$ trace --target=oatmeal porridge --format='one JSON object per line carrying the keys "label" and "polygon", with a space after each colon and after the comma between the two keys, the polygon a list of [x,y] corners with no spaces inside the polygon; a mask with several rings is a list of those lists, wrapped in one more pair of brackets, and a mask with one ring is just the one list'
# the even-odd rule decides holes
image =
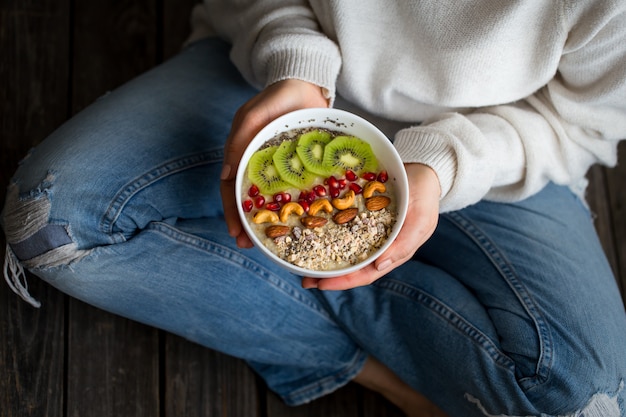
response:
{"label": "oatmeal porridge", "polygon": [[325,271],[341,269],[361,262],[376,252],[389,238],[397,216],[394,188],[395,177],[381,165],[367,144],[362,140],[339,131],[316,128],[289,130],[267,141],[250,159],[241,192],[243,209],[254,234],[272,252],[285,261],[302,268],[317,271]]}

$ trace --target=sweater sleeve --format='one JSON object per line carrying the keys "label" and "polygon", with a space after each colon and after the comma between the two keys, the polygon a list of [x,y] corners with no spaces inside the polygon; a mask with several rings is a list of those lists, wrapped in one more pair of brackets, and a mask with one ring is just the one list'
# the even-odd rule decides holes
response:
{"label": "sweater sleeve", "polygon": [[[617,142],[626,137],[626,64],[626,14],[622,6],[612,8],[608,7],[601,13],[595,12],[594,19],[578,16],[564,16],[571,28],[556,74],[552,80],[530,97],[514,103],[476,109],[467,113],[447,113],[439,115],[417,127],[409,128],[396,133],[395,145],[405,162],[418,162],[431,166],[438,174],[442,188],[441,210],[448,211],[463,208],[484,198],[504,202],[521,200],[537,192],[549,181],[575,188],[585,183],[585,175],[592,164],[599,163],[611,166],[616,163]],[[587,16],[595,11],[585,11]]]}
{"label": "sweater sleeve", "polygon": [[232,44],[231,57],[232,61],[249,83],[260,88],[285,79],[298,79],[310,82],[323,88],[329,99],[334,100],[335,94],[335,84],[341,65],[341,59],[338,46],[322,32],[314,14],[306,1],[302,0],[204,0],[210,23],[220,37]]}

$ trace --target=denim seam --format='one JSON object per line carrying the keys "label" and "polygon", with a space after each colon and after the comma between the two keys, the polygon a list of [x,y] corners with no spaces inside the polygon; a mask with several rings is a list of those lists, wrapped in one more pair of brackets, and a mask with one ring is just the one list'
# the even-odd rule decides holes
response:
{"label": "denim seam", "polygon": [[170,160],[160,165],[148,172],[134,179],[125,185],[112,200],[109,206],[102,217],[100,224],[100,229],[102,232],[112,236],[113,225],[119,217],[124,208],[131,198],[143,189],[165,177],[185,170],[221,160],[222,153],[221,149],[217,149]]}
{"label": "denim seam", "polygon": [[514,269],[504,255],[488,237],[473,223],[457,211],[443,215],[473,240],[489,259],[524,307],[527,313],[534,323],[539,337],[540,351],[534,376],[519,379],[520,385],[527,389],[545,382],[549,377],[551,364],[553,360],[553,347],[551,336],[547,325],[535,301],[515,274]]}
{"label": "denim seam", "polygon": [[513,372],[514,370],[514,363],[509,357],[499,350],[495,344],[482,332],[473,326],[469,322],[440,300],[421,290],[390,278],[386,278],[378,281],[375,285],[380,288],[395,292],[397,295],[402,296],[417,302],[425,306],[431,311],[435,313],[452,325],[453,327],[476,343],[489,354],[496,364]]}
{"label": "denim seam", "polygon": [[332,321],[328,313],[317,305],[304,298],[281,278],[253,260],[225,246],[183,232],[168,224],[160,222],[152,222],[146,227],[145,231],[151,231],[160,233],[169,238],[193,248],[205,251],[209,251],[217,254],[220,258],[232,263],[242,266],[248,270],[255,276],[259,276],[266,279],[268,282],[298,301],[316,312],[329,321]]}

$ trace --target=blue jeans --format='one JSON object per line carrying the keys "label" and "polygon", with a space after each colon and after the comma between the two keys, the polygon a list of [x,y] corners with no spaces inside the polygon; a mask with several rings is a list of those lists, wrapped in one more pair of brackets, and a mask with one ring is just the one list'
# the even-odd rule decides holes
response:
{"label": "blue jeans", "polygon": [[219,186],[223,144],[236,109],[255,94],[228,61],[228,46],[216,39],[194,43],[176,57],[105,96],[58,129],[23,160],[9,188],[2,221],[9,246],[9,263],[19,264],[67,294],[101,308],[177,334],[208,347],[245,359],[288,404],[302,404],[336,389],[356,376],[368,356],[374,356],[452,416],[510,415],[582,415],[625,416],[623,381],[626,377],[626,316],[617,286],[597,238],[588,210],[568,188],[551,184],[532,198],[513,204],[482,202],[466,209],[441,215],[436,233],[409,262],[370,286],[337,293],[301,289],[299,277],[286,273],[254,249],[238,249],[224,225]]}

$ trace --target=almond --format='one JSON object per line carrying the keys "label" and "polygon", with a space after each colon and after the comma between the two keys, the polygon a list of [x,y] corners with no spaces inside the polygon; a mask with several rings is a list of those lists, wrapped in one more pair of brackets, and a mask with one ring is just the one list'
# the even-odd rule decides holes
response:
{"label": "almond", "polygon": [[272,225],[274,226],[270,226],[265,229],[265,233],[268,238],[275,238],[280,237],[286,235],[290,232],[290,228],[289,226],[277,225]]}
{"label": "almond", "polygon": [[386,196],[379,195],[366,199],[365,204],[366,208],[371,211],[377,211],[382,209],[388,206],[391,202],[390,198]]}
{"label": "almond", "polygon": [[301,219],[301,223],[307,228],[313,228],[320,227],[324,226],[327,222],[328,221],[326,218],[317,216],[306,216]]}
{"label": "almond", "polygon": [[350,208],[340,211],[334,215],[333,219],[335,223],[339,224],[343,224],[348,222],[352,220],[357,216],[358,212],[358,208]]}

